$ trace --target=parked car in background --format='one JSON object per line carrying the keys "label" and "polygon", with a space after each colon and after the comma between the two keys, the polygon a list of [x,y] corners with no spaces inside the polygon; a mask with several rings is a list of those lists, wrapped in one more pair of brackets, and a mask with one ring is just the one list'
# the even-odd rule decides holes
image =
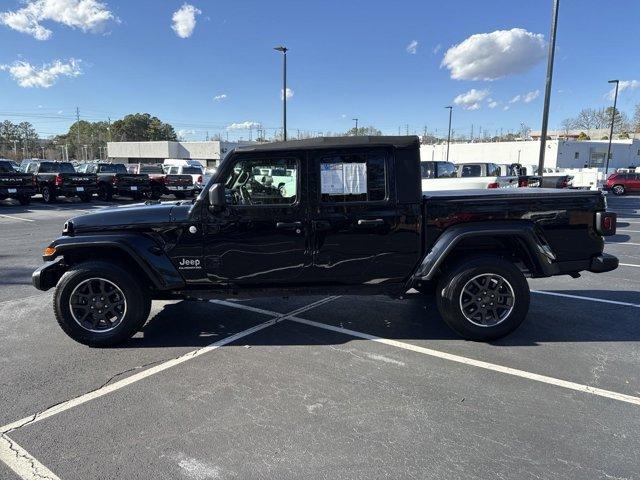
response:
{"label": "parked car in background", "polygon": [[73,166],[70,162],[61,162],[45,160],[31,160],[23,166],[25,173],[32,173],[35,177],[38,191],[42,196],[45,203],[50,203],[55,202],[58,196],[72,197],[76,196],[85,202],[91,202],[93,193],[97,193],[97,177],[95,174],[81,173],[76,172]]}
{"label": "parked car in background", "polygon": [[130,173],[139,174],[147,174],[150,180],[150,191],[147,195],[153,199],[158,199],[164,194],[172,194],[179,199],[194,196],[195,190],[191,175],[182,175],[166,174],[161,164],[139,164],[131,164],[127,165],[127,169]]}
{"label": "parked car in background", "polygon": [[503,170],[499,164],[479,162],[477,163],[470,163],[456,164],[456,173],[459,178],[476,178],[484,186],[479,188],[518,188],[518,176],[506,170]]}
{"label": "parked car in background", "polygon": [[513,176],[517,177],[518,181],[518,187],[540,187],[540,177],[533,175],[529,174],[527,168],[517,163],[511,164],[499,164],[500,169],[503,176]]}
{"label": "parked car in background", "polygon": [[204,182],[204,169],[201,163],[196,160],[178,159],[166,159],[163,163],[163,168],[165,173],[175,175],[191,175],[195,189],[198,192],[202,190]]}
{"label": "parked car in background", "polygon": [[518,187],[518,176],[502,169],[500,165],[488,163],[455,164],[444,161],[421,161],[422,191],[439,191],[496,188]]}
{"label": "parked car in background", "polygon": [[131,197],[135,200],[139,200],[151,193],[150,177],[146,174],[137,174],[129,173],[125,165],[99,162],[87,163],[77,166],[76,171],[83,173],[91,173],[97,175],[98,189],[98,197],[104,201],[110,201],[114,194]]}
{"label": "parked car in background", "polygon": [[16,168],[16,163],[9,160],[0,159],[0,200],[10,198],[18,200],[21,205],[26,205],[30,203],[32,197],[36,192],[35,177],[31,174],[19,172]]}
{"label": "parked car in background", "polygon": [[[544,167],[542,176],[540,186],[544,188],[571,188],[572,184],[573,176],[562,172],[560,170],[550,167]],[[538,165],[529,165],[525,167],[527,171],[540,178],[538,174]]]}
{"label": "parked car in background", "polygon": [[615,195],[623,195],[626,193],[640,193],[640,173],[619,173],[617,172],[610,175],[607,179],[603,189],[610,191]]}

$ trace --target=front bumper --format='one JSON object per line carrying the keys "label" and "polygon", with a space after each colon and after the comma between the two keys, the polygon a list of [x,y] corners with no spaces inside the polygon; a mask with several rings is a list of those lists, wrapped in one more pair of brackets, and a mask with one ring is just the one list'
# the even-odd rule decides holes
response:
{"label": "front bumper", "polygon": [[47,262],[32,273],[32,283],[35,288],[39,290],[46,291],[55,286],[65,271],[64,261],[64,257],[59,257],[54,260]]}
{"label": "front bumper", "polygon": [[601,273],[610,271],[614,270],[618,267],[619,263],[619,259],[614,256],[609,254],[603,253],[592,258],[590,267],[587,269],[591,272],[597,273]]}

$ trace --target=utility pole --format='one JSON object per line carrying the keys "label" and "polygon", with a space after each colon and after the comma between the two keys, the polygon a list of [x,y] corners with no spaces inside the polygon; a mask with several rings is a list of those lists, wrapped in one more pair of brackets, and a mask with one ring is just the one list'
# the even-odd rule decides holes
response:
{"label": "utility pole", "polygon": [[14,139],[13,141],[14,145],[14,157],[17,161],[18,156],[17,158],[17,145],[18,141]]}
{"label": "utility pole", "polygon": [[611,155],[611,150],[612,138],[614,129],[614,125],[616,113],[617,99],[618,94],[619,80],[611,80],[607,83],[615,83],[615,87],[614,100],[612,114],[611,119],[610,132],[608,141],[608,145],[606,161],[605,174],[605,182],[608,175],[609,162]]}
{"label": "utility pole", "polygon": [[471,141],[473,141],[474,137],[474,126],[475,125],[471,124],[471,137],[470,135]]}
{"label": "utility pole", "polygon": [[409,136],[409,124],[406,124],[406,136]]}
{"label": "utility pole", "polygon": [[[548,124],[549,108],[552,84],[553,71],[555,51],[557,26],[559,6],[559,0],[553,0],[552,20],[551,29],[551,33],[549,45],[547,70],[543,111],[543,115],[541,132],[538,171],[538,176],[542,178],[545,158],[546,142]],[[542,185],[542,180],[539,185]]]}
{"label": "utility pole", "polygon": [[446,157],[446,161],[449,161],[449,155],[451,136],[451,131],[452,111],[452,106],[447,106],[446,109],[449,109],[449,116],[448,131],[447,144]]}
{"label": "utility pole", "polygon": [[287,139],[287,112],[286,108],[287,98],[287,54],[288,48],[282,46],[278,46],[273,49],[280,52],[283,54],[283,140],[286,141]]}
{"label": "utility pole", "polygon": [[78,107],[76,107],[76,120],[77,140],[76,155],[76,159],[79,160],[78,149],[79,151],[80,145],[80,123],[79,125],[80,117],[80,112]]}
{"label": "utility pole", "polygon": [[355,121],[355,131],[354,136],[358,136],[358,118],[354,118],[351,120]]}

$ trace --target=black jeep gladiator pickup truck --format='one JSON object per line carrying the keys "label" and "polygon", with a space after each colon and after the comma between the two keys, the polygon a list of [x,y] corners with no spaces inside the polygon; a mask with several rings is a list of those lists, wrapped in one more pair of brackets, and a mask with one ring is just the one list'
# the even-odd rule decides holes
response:
{"label": "black jeep gladiator pickup truck", "polygon": [[529,289],[526,277],[579,276],[580,271],[603,272],[615,269],[619,259],[603,253],[603,236],[615,234],[616,214],[607,212],[605,198],[600,192],[533,189],[471,190],[422,194],[418,137],[347,137],[314,139],[240,147],[229,153],[196,200],[116,207],[70,219],[65,223],[62,234],[45,249],[43,258],[47,263],[33,273],[33,286],[44,291],[56,286],[53,309],[63,331],[79,342],[96,346],[117,345],[138,331],[147,320],[152,299],[166,299],[326,293],[357,294],[387,294],[402,298],[410,288],[436,295],[438,308],[445,322],[460,335],[471,340],[493,340],[514,331],[526,317],[529,305]]}
{"label": "black jeep gladiator pickup truck", "polygon": [[97,192],[97,178],[95,174],[77,173],[70,162],[44,161],[29,161],[24,167],[25,173],[31,173],[35,176],[38,192],[42,194],[44,203],[54,203],[60,195],[68,197],[78,196],[83,202],[91,202],[93,194]]}
{"label": "black jeep gladiator pickup truck", "polygon": [[21,205],[28,205],[36,191],[35,178],[32,174],[22,173],[15,169],[13,162],[8,160],[0,159],[0,200],[8,198],[13,198],[18,200]]}
{"label": "black jeep gladiator pickup truck", "polygon": [[151,191],[151,185],[149,175],[129,173],[125,164],[118,164],[99,162],[93,162],[91,163],[86,163],[76,167],[76,171],[80,173],[89,173],[97,175],[98,193],[98,199],[105,201],[110,201],[114,194],[131,197],[135,200],[141,200],[144,195],[149,195]]}

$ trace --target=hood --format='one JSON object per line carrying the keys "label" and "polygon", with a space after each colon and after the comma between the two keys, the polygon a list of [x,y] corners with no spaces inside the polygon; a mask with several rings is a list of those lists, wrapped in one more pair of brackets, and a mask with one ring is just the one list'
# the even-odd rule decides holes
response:
{"label": "hood", "polygon": [[127,229],[134,230],[155,228],[187,220],[192,204],[181,205],[180,202],[167,202],[158,204],[136,204],[124,206],[105,208],[99,211],[71,218],[65,225],[65,231],[72,234],[92,231],[117,230]]}

